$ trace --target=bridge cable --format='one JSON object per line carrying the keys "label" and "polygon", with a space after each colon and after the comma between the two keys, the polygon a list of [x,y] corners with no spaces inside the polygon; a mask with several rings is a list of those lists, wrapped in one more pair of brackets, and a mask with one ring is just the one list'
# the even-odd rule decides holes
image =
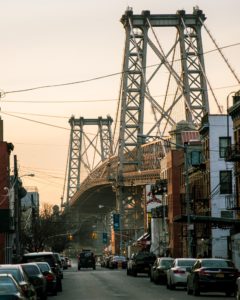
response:
{"label": "bridge cable", "polygon": [[200,61],[198,54],[195,49],[192,40],[191,34],[190,34],[188,29],[183,19],[183,17],[181,17],[181,20],[187,34],[189,38],[190,43],[195,54],[198,60],[199,64],[200,67],[204,77],[208,84],[213,97],[217,105],[218,109],[221,114],[223,113],[222,110],[222,109],[219,104],[215,95],[213,89],[207,76],[206,75],[205,71]]}
{"label": "bridge cable", "polygon": [[180,88],[185,99],[185,103],[190,111],[191,111],[191,109],[190,105],[186,99],[185,96],[183,85],[183,83],[181,79],[178,75],[176,71],[172,68],[170,63],[168,61],[166,55],[165,55],[162,47],[156,35],[155,31],[154,31],[150,22],[148,18],[147,20],[149,25],[155,38],[158,45],[160,49],[160,50],[159,54],[161,55],[161,59],[164,63],[164,64],[169,71],[169,72],[173,74],[173,76],[175,79],[179,88]]}
{"label": "bridge cable", "polygon": [[70,134],[69,142],[68,151],[66,164],[65,171],[64,182],[62,195],[61,200],[61,207],[63,207],[64,201],[64,197],[65,193],[66,185],[68,170],[69,163],[70,157],[70,148],[71,140],[71,136]]}
{"label": "bridge cable", "polygon": [[240,80],[237,75],[236,73],[230,64],[228,60],[225,56],[221,49],[221,47],[219,47],[216,41],[213,37],[210,31],[203,22],[201,18],[199,16],[199,19],[203,26],[206,31],[211,39],[213,43],[216,47],[218,51],[224,60],[228,67],[239,84],[240,84]]}
{"label": "bridge cable", "polygon": [[[118,100],[117,104],[117,108],[115,118],[115,122],[114,126],[112,142],[113,142],[113,155],[115,155],[116,154],[119,143],[119,136],[116,139],[116,134],[118,121],[120,122],[119,117],[120,113],[121,98],[123,87],[123,79],[125,72],[124,67],[125,57],[124,52],[125,54],[125,48],[124,50],[123,57],[122,68],[123,72],[120,74],[122,74],[120,84]],[[117,141],[114,146],[114,141],[116,140],[118,140]],[[125,47],[126,49],[126,44]],[[119,134],[119,130],[118,133]]]}

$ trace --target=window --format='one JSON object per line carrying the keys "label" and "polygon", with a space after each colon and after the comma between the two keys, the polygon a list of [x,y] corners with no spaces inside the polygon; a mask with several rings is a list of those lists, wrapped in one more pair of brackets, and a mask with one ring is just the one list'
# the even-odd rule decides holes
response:
{"label": "window", "polygon": [[225,158],[226,156],[226,148],[231,145],[231,137],[219,137],[219,154],[220,158]]}
{"label": "window", "polygon": [[229,170],[225,171],[220,171],[220,194],[232,194],[232,171],[228,171]]}

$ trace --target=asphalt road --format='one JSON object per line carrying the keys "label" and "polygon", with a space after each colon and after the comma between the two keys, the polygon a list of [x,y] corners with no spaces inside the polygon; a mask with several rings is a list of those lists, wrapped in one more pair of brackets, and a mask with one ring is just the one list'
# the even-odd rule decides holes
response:
{"label": "asphalt road", "polygon": [[[111,300],[118,299],[141,300],[194,300],[195,297],[191,295],[187,295],[186,290],[182,289],[178,289],[174,291],[167,290],[165,285],[156,285],[150,281],[148,277],[144,274],[137,277],[127,276],[126,274],[126,270],[110,270],[97,266],[96,270],[88,269],[82,269],[81,271],[77,271],[76,264],[73,264],[73,266],[64,272],[63,287],[63,292],[58,294],[56,297],[49,297],[49,299],[55,300]],[[233,297],[227,297],[223,294],[217,294],[209,293],[199,296],[205,300],[215,300],[220,299],[233,300]]]}

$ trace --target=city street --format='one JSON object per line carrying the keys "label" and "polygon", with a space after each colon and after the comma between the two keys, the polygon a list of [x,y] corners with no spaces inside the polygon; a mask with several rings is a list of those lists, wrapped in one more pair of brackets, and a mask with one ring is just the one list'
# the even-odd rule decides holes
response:
{"label": "city street", "polygon": [[[187,295],[186,290],[181,289],[173,291],[167,290],[165,285],[156,285],[150,282],[149,277],[143,274],[142,276],[134,277],[126,275],[126,270],[111,270],[97,266],[96,270],[88,269],[83,269],[78,272],[76,267],[76,263],[73,263],[73,266],[64,272],[63,288],[63,292],[59,293],[57,297],[50,297],[55,299],[64,300],[66,299],[71,300],[83,299],[84,300],[107,300],[120,299],[143,300],[149,299],[154,300],[180,300],[193,299],[196,297]],[[232,297],[227,297],[223,294],[215,295],[217,294],[209,293],[201,296],[204,300],[231,299],[235,299]]]}

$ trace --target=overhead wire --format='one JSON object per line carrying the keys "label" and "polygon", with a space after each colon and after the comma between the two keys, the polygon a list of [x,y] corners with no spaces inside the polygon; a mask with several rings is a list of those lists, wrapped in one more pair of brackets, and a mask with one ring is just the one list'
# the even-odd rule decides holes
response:
{"label": "overhead wire", "polygon": [[[89,79],[82,80],[70,82],[65,83],[53,84],[38,86],[30,88],[21,89],[9,91],[1,91],[0,94],[0,98],[1,98],[5,95],[9,94],[25,92],[31,91],[48,88],[53,88],[57,87],[68,86],[72,85],[81,84],[85,83],[99,80],[103,79],[120,75],[128,71],[120,71],[122,72],[117,72],[109,74],[91,78]],[[219,51],[219,49],[227,48],[232,47],[239,46],[240,44],[240,42],[232,44],[226,46],[220,47],[217,49],[210,50],[206,52],[203,52],[203,54],[207,54],[215,51]],[[157,66],[159,64],[154,64],[152,65],[146,66],[146,68]],[[181,59],[177,59],[177,61],[181,61]]]}
{"label": "overhead wire", "polygon": [[6,115],[16,118],[28,121],[35,123],[38,123],[39,124],[48,126],[60,129],[64,129],[65,130],[70,131],[70,129],[65,127],[55,125],[43,122],[30,119],[14,115],[7,113],[3,113],[5,112],[0,111],[0,114]]}

